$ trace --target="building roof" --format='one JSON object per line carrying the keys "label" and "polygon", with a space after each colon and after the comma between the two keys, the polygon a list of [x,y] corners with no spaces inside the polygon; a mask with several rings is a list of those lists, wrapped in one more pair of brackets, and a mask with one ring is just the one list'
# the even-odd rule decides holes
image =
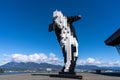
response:
{"label": "building roof", "polygon": [[112,34],[109,38],[105,40],[105,44],[110,46],[114,46],[118,44],[120,44],[120,27],[117,31]]}

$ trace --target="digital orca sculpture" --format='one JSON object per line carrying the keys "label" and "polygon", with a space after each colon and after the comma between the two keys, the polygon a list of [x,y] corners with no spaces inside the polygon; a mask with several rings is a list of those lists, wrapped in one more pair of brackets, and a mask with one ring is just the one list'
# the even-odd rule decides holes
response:
{"label": "digital orca sculpture", "polygon": [[72,23],[82,18],[80,17],[82,16],[72,16],[68,17],[64,16],[62,12],[61,11],[57,11],[57,10],[53,12],[53,21],[49,26],[49,32],[53,31],[54,29],[55,31],[55,33],[57,37],[57,39],[59,43],[62,50],[62,51],[64,58],[64,66],[62,70],[61,71],[61,72],[66,73],[74,73],[75,68],[77,59],[78,57],[78,42],[74,27],[73,27]]}

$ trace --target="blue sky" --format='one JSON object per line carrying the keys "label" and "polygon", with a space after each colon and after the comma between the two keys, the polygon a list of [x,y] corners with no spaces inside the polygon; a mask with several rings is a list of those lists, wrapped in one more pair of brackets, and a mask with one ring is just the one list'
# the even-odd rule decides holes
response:
{"label": "blue sky", "polygon": [[[13,54],[18,53],[26,55],[30,55],[36,53],[44,53],[47,55],[51,54],[49,53],[54,53],[58,58],[63,59],[62,54],[54,32],[49,33],[48,30],[48,26],[52,21],[52,14],[55,9],[60,10],[67,16],[81,15],[82,19],[74,23],[74,24],[79,42],[79,59],[86,59],[90,57],[96,59],[101,59],[104,61],[111,61],[120,60],[120,56],[119,55],[114,47],[106,46],[104,42],[109,36],[119,28],[120,24],[120,4],[119,6],[120,1],[118,0],[64,0],[66,1],[58,0],[0,0],[0,54],[2,55],[6,54],[9,55]],[[0,59],[1,60],[5,57],[1,56]]]}

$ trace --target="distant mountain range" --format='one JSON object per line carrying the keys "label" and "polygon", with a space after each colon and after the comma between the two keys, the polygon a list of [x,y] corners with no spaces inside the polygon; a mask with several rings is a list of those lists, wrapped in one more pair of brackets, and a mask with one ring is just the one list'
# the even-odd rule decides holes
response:
{"label": "distant mountain range", "polygon": [[[10,62],[6,64],[1,66],[0,67],[1,68],[5,70],[12,70],[17,71],[30,70],[34,71],[33,70],[35,71],[46,70],[47,68],[51,68],[53,70],[61,70],[62,68],[62,66],[60,65],[56,65],[45,63],[40,63],[40,64],[32,62],[23,63],[23,62],[18,63],[16,62]],[[94,70],[98,69],[105,70],[120,70],[120,67],[100,67],[93,65],[78,65],[77,64],[76,69],[89,70]]]}
{"label": "distant mountain range", "polygon": [[23,63],[23,62],[18,63],[16,62],[10,62],[6,64],[1,66],[0,67],[1,68],[5,70],[14,70],[18,71],[27,70],[36,70],[34,71],[41,70],[46,70],[46,68],[51,68],[55,70],[58,70],[62,68],[62,66],[58,65],[54,65],[46,63],[40,63],[40,64],[32,62]]}

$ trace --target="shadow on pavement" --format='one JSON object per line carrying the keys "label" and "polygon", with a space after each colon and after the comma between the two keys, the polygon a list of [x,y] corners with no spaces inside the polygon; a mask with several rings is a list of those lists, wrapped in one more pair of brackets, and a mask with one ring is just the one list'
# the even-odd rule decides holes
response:
{"label": "shadow on pavement", "polygon": [[[110,73],[99,73],[99,76],[100,75],[111,76],[120,77],[120,73],[114,73],[108,72]],[[98,73],[94,73],[97,74],[98,74]]]}

